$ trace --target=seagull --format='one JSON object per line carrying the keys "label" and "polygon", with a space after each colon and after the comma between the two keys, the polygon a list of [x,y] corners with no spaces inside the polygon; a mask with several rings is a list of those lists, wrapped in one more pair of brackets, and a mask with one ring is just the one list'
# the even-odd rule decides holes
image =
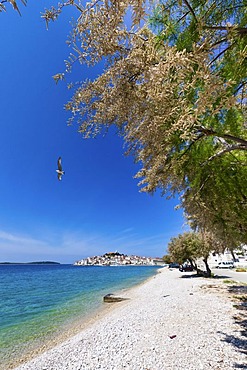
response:
{"label": "seagull", "polygon": [[66,174],[65,173],[62,169],[61,161],[61,157],[59,157],[57,163],[58,169],[56,169],[58,180],[61,181],[62,179],[62,175]]}

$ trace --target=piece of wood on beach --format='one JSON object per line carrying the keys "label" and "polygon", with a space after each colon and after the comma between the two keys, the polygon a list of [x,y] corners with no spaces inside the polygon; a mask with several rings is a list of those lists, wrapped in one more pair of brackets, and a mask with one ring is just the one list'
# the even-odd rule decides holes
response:
{"label": "piece of wood on beach", "polygon": [[116,296],[113,294],[108,294],[103,297],[103,301],[108,303],[119,302],[126,300],[128,300],[128,298],[124,298],[122,297]]}

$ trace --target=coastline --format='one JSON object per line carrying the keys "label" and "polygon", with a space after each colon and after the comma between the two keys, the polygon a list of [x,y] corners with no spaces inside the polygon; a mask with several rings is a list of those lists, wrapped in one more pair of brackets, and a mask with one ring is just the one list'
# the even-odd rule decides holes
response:
{"label": "coastline", "polygon": [[[82,331],[89,327],[102,318],[110,313],[113,310],[118,308],[117,303],[111,304],[103,302],[103,294],[102,296],[102,303],[96,307],[93,308],[91,312],[84,313],[82,317],[80,317],[72,323],[63,327],[60,331],[57,332],[56,337],[52,334],[52,337],[49,339],[46,338],[44,343],[40,342],[40,345],[34,347],[27,352],[22,353],[22,357],[18,359],[15,355],[13,360],[8,362],[0,363],[0,370],[12,370],[23,364],[30,361],[68,340]],[[121,288],[117,290],[113,290],[114,295],[118,294],[124,297],[126,293],[130,291],[135,288],[144,284],[154,277],[159,272],[160,268],[156,270],[155,275],[150,276],[144,280],[136,283],[133,286],[125,288]],[[124,301],[119,304],[124,303]]]}
{"label": "coastline", "polygon": [[[61,370],[70,369],[93,370],[97,369],[110,370],[133,369],[140,370],[187,369],[191,370],[206,369],[231,369],[238,366],[242,366],[245,360],[245,354],[237,349],[228,338],[235,338],[241,341],[241,332],[233,318],[235,310],[231,301],[223,294],[215,294],[214,290],[207,289],[211,286],[217,287],[221,282],[195,277],[183,279],[181,273],[175,270],[171,271],[167,268],[158,269],[157,274],[134,287],[122,290],[117,294],[130,299],[117,303],[105,303],[102,309],[69,333],[66,333],[55,341],[40,349],[38,353],[33,353],[34,359],[19,366],[9,368],[17,370]],[[183,276],[190,277],[187,273]]]}

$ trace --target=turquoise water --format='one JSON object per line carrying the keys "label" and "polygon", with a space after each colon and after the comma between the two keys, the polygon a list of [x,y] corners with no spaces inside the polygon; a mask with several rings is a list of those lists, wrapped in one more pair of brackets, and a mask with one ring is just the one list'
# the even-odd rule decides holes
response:
{"label": "turquoise water", "polygon": [[143,281],[157,272],[157,266],[129,266],[103,267],[63,265],[0,265],[0,348],[1,368],[6,370],[8,364],[39,347],[50,339],[54,338],[60,333],[88,316],[102,305],[102,299],[105,294],[124,288],[128,288]]}

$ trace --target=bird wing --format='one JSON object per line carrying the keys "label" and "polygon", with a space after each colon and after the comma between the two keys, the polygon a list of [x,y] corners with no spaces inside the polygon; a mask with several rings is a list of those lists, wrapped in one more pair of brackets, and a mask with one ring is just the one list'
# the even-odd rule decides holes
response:
{"label": "bird wing", "polygon": [[58,159],[57,166],[58,164],[58,170],[61,171],[62,171],[61,158],[60,156]]}
{"label": "bird wing", "polygon": [[57,176],[59,181],[63,180],[62,179],[62,176],[59,172]]}

